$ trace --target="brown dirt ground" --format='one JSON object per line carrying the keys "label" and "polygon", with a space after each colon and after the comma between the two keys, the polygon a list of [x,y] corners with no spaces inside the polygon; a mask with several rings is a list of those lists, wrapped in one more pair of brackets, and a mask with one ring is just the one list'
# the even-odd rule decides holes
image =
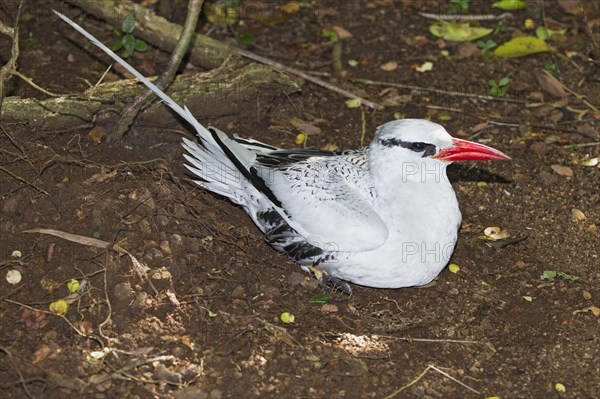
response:
{"label": "brown dirt ground", "polygon": [[[531,108],[511,103],[412,91],[384,92],[382,87],[352,83],[353,77],[488,95],[487,80],[508,76],[512,80],[509,98],[530,101],[526,97],[541,91],[535,77],[546,63],[558,63],[561,81],[598,108],[600,88],[597,66],[585,59],[589,47],[581,17],[569,15],[553,2],[546,2],[546,19],[570,31],[553,42],[561,54],[574,51],[572,59],[546,54],[511,60],[484,60],[480,54],[460,57],[457,46],[437,41],[427,32],[428,24],[407,1],[370,1],[315,3],[284,24],[267,28],[250,20],[212,34],[224,40],[250,32],[254,37],[250,50],[304,70],[331,72],[331,47],[321,34],[324,27],[342,26],[354,35],[343,43],[343,62],[348,77],[331,81],[380,102],[395,95],[408,96],[378,112],[365,111],[368,141],[377,125],[394,118],[394,113],[441,121],[453,135],[470,137],[474,126],[489,120],[508,124],[489,124],[476,138],[514,156],[512,162],[452,166],[452,179],[465,217],[452,262],[461,266],[459,273],[442,272],[431,288],[386,290],[355,286],[351,297],[337,292],[325,308],[308,302],[323,291],[295,265],[271,249],[241,209],[192,185],[182,165],[180,135],[193,135],[188,126],[174,123],[166,130],[139,121],[122,145],[98,144],[89,138],[91,123],[57,129],[33,129],[26,123],[0,122],[0,174],[0,397],[60,398],[85,396],[96,398],[334,398],[387,397],[414,380],[431,364],[479,393],[473,392],[432,369],[395,398],[600,398],[600,319],[590,311],[575,311],[600,306],[599,232],[600,214],[599,168],[582,166],[581,160],[599,155],[598,142],[599,116],[573,94],[563,104],[546,94],[547,108]],[[289,97],[266,92],[257,103],[239,104],[236,113],[201,122],[288,148],[294,146],[297,133],[288,121],[293,117],[317,122],[323,133],[310,137],[309,146],[359,147],[361,110],[347,108],[339,95],[306,83],[301,92]],[[96,52],[84,52],[77,44],[84,40],[39,9],[27,11],[21,29],[20,71],[56,93],[81,90],[101,76],[107,61]],[[39,226],[116,243],[149,266],[152,285],[139,278],[127,256],[42,234],[23,233]],[[47,310],[50,302],[68,296],[66,281],[86,279],[88,288],[71,305],[65,319],[27,309]],[[501,226],[525,241],[496,250],[478,238],[486,226]],[[494,40],[501,43],[522,28],[525,16],[541,22],[541,2],[531,1]],[[153,50],[133,62],[140,68],[162,69],[168,55]],[[12,78],[8,95],[43,98],[39,92]],[[110,43],[115,37],[92,17],[79,21]],[[582,277],[577,281],[539,279],[544,270],[555,270]],[[184,3],[159,1],[179,23],[184,17]],[[16,4],[2,1],[1,20],[12,25]],[[95,365],[85,358],[105,345],[114,350]],[[423,1],[422,11],[447,11],[447,1]],[[13,268],[24,275],[21,284],[9,285],[4,277]],[[419,74],[410,65],[434,61],[434,71]],[[574,176],[566,177],[553,172],[552,165],[570,166]],[[598,2],[587,2],[589,21],[598,18]],[[295,315],[295,323],[283,325],[278,318],[284,310]],[[476,2],[474,13],[497,12],[483,2]],[[398,61],[397,71],[381,71],[381,63]],[[6,62],[10,42],[0,41],[2,63]],[[571,209],[581,209],[587,219],[574,222]],[[75,12],[62,3],[44,2],[44,6]],[[345,64],[351,58],[361,61],[354,69]],[[558,382],[567,388],[563,394],[554,389]],[[207,104],[195,114],[211,114]],[[15,249],[23,252],[20,259],[10,257]],[[78,334],[76,328],[88,329],[89,337]],[[439,56],[444,44],[451,57]]]}

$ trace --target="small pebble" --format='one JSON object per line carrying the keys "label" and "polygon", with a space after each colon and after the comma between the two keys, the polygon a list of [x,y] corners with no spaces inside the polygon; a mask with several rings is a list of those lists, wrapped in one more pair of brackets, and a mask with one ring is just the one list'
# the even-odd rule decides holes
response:
{"label": "small pebble", "polygon": [[580,210],[576,208],[572,208],[571,211],[572,220],[575,221],[582,221],[586,219],[586,217],[584,213]]}
{"label": "small pebble", "polygon": [[336,305],[332,304],[323,304],[321,308],[321,313],[327,314],[328,313],[334,313],[338,312],[338,308]]}

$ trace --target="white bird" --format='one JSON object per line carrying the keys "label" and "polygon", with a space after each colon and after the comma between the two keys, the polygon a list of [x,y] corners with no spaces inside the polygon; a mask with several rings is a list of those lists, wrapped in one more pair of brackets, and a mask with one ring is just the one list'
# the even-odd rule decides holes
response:
{"label": "white bird", "polygon": [[197,121],[186,107],[182,108],[132,67],[73,21],[55,11],[59,16],[123,66],[156,94],[174,111],[194,127],[199,137],[199,144],[183,138],[183,146],[188,153],[185,157],[189,164],[185,165],[197,178],[197,184],[240,205],[264,234],[268,243],[300,264],[304,270],[318,274],[323,270],[325,283],[349,292],[350,288],[346,281],[370,287],[395,288],[429,284],[447,265],[455,247],[461,215],[455,194],[446,174],[446,167],[454,161],[471,160],[510,160],[508,155],[485,145],[451,137],[441,125],[426,120],[408,119],[389,122],[379,127],[370,146],[360,150],[340,152],[299,149],[280,149],[252,139],[231,138],[216,128],[205,128]]}

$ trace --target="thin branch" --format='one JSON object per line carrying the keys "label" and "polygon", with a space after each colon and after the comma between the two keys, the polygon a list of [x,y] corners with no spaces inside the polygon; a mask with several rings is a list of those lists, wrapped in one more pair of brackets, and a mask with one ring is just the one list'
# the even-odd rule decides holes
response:
{"label": "thin branch", "polygon": [[481,392],[473,388],[453,377],[452,376],[433,365],[429,365],[428,367],[434,370],[448,378],[462,386],[471,391],[477,394],[481,394]]}
{"label": "thin branch", "polygon": [[4,96],[4,84],[17,68],[17,61],[19,54],[19,35],[18,26],[24,2],[24,0],[21,0],[19,6],[15,20],[15,24],[13,28],[6,27],[0,20],[0,29],[2,33],[12,38],[11,58],[7,62],[0,70],[0,115],[1,113]]}
{"label": "thin branch", "polygon": [[6,348],[4,346],[0,345],[0,351],[4,352],[8,357],[10,363],[17,374],[19,378],[18,382],[22,387],[26,394],[29,398],[33,399],[34,397],[29,390],[27,386],[26,382],[20,369],[14,360],[13,357],[12,353]]}
{"label": "thin branch", "polygon": [[[188,9],[184,26],[176,46],[171,55],[167,68],[154,83],[159,89],[164,91],[171,84],[182,61],[189,47],[194,34],[199,16],[204,0],[189,0]],[[147,90],[144,94],[140,96],[133,103],[126,107],[120,119],[114,132],[107,137],[107,141],[121,140],[141,110],[150,103],[154,96],[152,90]]]}
{"label": "thin branch", "polygon": [[385,399],[391,399],[416,383],[425,376],[425,375],[429,370],[433,370],[441,374],[447,378],[453,381],[467,389],[477,394],[481,394],[482,393],[464,383],[433,365],[428,365],[415,379],[400,388],[384,398]]}
{"label": "thin branch", "polygon": [[467,14],[463,15],[459,14],[437,14],[422,12],[418,14],[428,19],[441,20],[452,20],[471,21],[494,20],[510,19],[514,17],[511,13],[507,12],[497,15],[492,14],[478,15],[471,15]]}
{"label": "thin branch", "polygon": [[362,104],[376,110],[384,108],[378,104],[365,99],[351,92],[324,81],[299,70],[282,64],[264,57],[239,48],[232,47],[236,52],[242,56],[252,60],[258,62],[268,65],[274,68],[290,74],[298,76],[306,80],[339,94],[348,98],[360,100]]}
{"label": "thin branch", "polygon": [[591,43],[592,47],[590,52],[597,58],[595,59],[590,59],[596,64],[600,63],[600,46],[594,35],[587,17],[585,10],[582,5],[580,0],[577,0],[578,5],[582,13],[583,19],[585,26],[586,37],[587,36]]}
{"label": "thin branch", "polygon": [[431,369],[431,366],[429,366],[423,370],[415,379],[400,388],[384,398],[385,399],[391,399],[416,383]]}
{"label": "thin branch", "polygon": [[454,91],[450,91],[426,87],[390,82],[376,81],[365,79],[353,79],[356,81],[366,85],[370,85],[388,87],[395,87],[405,89],[451,96],[460,97],[473,98],[483,100],[505,102],[523,104],[527,104],[526,101],[511,98],[497,97],[492,96],[469,93]]}
{"label": "thin branch", "polygon": [[34,228],[34,229],[22,231],[25,233],[35,233],[51,235],[57,237],[73,242],[98,248],[104,249],[108,248],[112,249],[118,253],[124,255],[128,255],[134,267],[134,269],[142,281],[146,281],[152,288],[157,296],[158,292],[148,277],[146,273],[149,268],[140,262],[130,253],[125,249],[116,244],[112,244],[106,241],[84,236],[68,233],[62,231],[51,229]]}
{"label": "thin branch", "polygon": [[28,84],[37,90],[51,97],[68,97],[71,95],[67,94],[59,94],[51,92],[34,83],[32,79],[28,77],[16,70],[11,70],[11,74],[16,76],[20,78]]}
{"label": "thin branch", "polygon": [[49,193],[46,191],[38,187],[32,183],[17,175],[2,166],[0,166],[0,171],[1,171],[7,174],[13,178],[29,186],[48,197],[50,197]]}

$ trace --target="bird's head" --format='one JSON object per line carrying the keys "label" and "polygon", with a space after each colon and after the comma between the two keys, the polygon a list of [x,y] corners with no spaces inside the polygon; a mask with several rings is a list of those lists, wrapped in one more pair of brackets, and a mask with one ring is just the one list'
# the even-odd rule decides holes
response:
{"label": "bird's head", "polygon": [[442,161],[448,163],[456,161],[463,161],[470,160],[474,161],[493,160],[511,160],[509,156],[495,149],[485,145],[452,137],[447,132],[442,126],[436,123],[420,119],[404,119],[389,122],[379,127],[371,148],[390,153],[400,158],[404,161],[430,159]]}
{"label": "bird's head", "polygon": [[[389,122],[379,127],[369,150],[370,154],[370,166],[383,172],[387,175],[397,173],[405,175],[407,171],[413,170],[417,171],[444,170],[446,165],[455,161],[511,160],[509,156],[493,148],[477,143],[452,137],[441,125],[429,121],[418,119],[404,119]],[[401,171],[397,165],[402,165]]]}

